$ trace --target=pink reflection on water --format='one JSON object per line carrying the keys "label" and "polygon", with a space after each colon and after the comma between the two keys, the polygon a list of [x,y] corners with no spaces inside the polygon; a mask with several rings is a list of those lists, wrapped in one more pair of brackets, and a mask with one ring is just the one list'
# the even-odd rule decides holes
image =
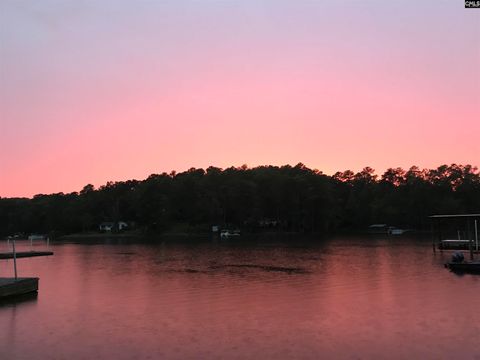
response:
{"label": "pink reflection on water", "polygon": [[[23,260],[18,266],[22,276],[40,276],[40,291],[37,299],[0,306],[0,315],[0,358],[31,359],[120,359],[277,358],[421,358],[472,357],[479,353],[477,349],[480,319],[473,300],[479,286],[479,278],[472,276],[458,277],[443,269],[441,254],[434,258],[428,244],[409,239],[394,243],[380,239],[337,239],[320,246],[297,247],[248,245],[235,247],[209,243],[194,245],[56,245],[54,257]],[[257,267],[222,266],[239,264],[303,268],[307,273],[267,271]],[[2,265],[0,276],[11,270]]]}

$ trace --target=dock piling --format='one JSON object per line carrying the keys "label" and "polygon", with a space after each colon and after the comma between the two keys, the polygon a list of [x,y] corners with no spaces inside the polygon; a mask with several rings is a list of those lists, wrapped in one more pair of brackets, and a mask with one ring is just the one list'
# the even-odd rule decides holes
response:
{"label": "dock piling", "polygon": [[476,248],[477,253],[478,251],[478,231],[477,220],[475,219],[474,224],[475,234]]}
{"label": "dock piling", "polygon": [[470,219],[467,218],[467,233],[466,231],[467,236],[466,237],[468,238],[469,242],[470,260],[472,261],[474,260],[473,249],[473,239],[471,236],[471,230],[470,223]]}
{"label": "dock piling", "polygon": [[15,239],[12,240],[13,250],[14,267],[14,271],[15,279],[16,281],[18,277],[17,274],[17,270],[16,257],[15,240]]}

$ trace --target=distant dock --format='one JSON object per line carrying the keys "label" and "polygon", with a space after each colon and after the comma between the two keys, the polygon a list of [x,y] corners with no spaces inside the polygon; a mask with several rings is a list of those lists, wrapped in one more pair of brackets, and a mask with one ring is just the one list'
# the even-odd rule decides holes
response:
{"label": "distant dock", "polygon": [[39,278],[0,278],[0,299],[8,298],[14,296],[22,295],[39,291],[38,290],[38,284]]}
{"label": "distant dock", "polygon": [[15,257],[18,258],[36,257],[41,256],[48,256],[53,255],[53,251],[26,251],[22,252],[16,252],[15,256],[13,252],[1,252],[0,255],[0,259],[11,259]]}

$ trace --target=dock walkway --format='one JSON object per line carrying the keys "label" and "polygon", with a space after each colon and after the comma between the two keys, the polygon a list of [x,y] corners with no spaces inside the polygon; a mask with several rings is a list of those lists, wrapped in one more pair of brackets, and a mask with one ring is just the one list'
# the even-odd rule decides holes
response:
{"label": "dock walkway", "polygon": [[[41,256],[48,256],[53,255],[53,251],[26,251],[22,252],[16,252],[16,258],[36,257]],[[0,259],[10,259],[14,258],[13,252],[1,252],[0,255]]]}

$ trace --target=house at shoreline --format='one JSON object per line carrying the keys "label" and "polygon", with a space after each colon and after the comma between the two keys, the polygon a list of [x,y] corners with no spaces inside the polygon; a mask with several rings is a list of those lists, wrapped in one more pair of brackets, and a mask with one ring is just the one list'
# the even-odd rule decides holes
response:
{"label": "house at shoreline", "polygon": [[[99,231],[104,232],[111,232],[114,230],[115,230],[116,223],[114,222],[102,222],[99,226]],[[118,231],[122,231],[128,228],[129,227],[127,223],[123,221],[119,221],[117,224],[118,228],[117,227]]]}

